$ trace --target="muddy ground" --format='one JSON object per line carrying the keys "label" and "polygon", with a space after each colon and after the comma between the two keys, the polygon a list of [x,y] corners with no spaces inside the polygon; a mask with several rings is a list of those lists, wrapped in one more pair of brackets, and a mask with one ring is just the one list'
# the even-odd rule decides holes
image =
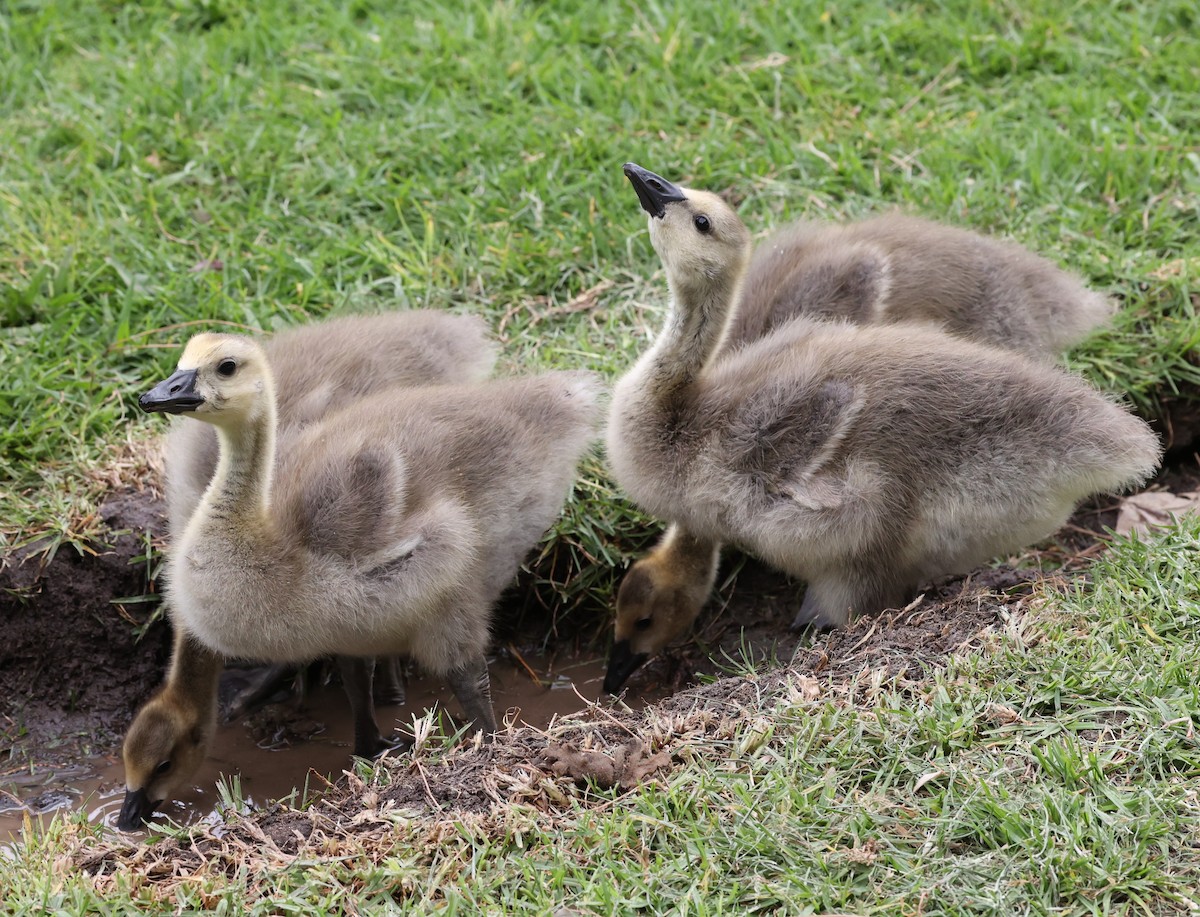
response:
{"label": "muddy ground", "polygon": [[133,712],[162,677],[170,652],[168,627],[160,622],[143,629],[157,605],[142,601],[123,603],[113,600],[142,597],[150,589],[147,565],[133,560],[146,554],[147,538],[163,530],[162,504],[150,492],[129,493],[112,496],[100,510],[108,532],[105,542],[85,552],[66,545],[48,555],[38,543],[8,558],[0,571],[0,733],[0,773],[32,763],[58,765],[118,744]]}
{"label": "muddy ground", "polygon": [[[5,635],[0,656],[0,774],[31,764],[50,768],[116,748],[135,710],[161,681],[170,655],[170,627],[155,617],[156,603],[146,601],[119,602],[121,598],[140,599],[154,590],[146,563],[136,560],[145,554],[148,538],[157,538],[162,529],[161,504],[150,493],[124,493],[109,500],[102,509],[111,544],[90,553],[63,546],[50,560],[31,551],[0,571],[0,627]],[[788,661],[802,640],[787,628],[798,606],[801,586],[743,556],[726,557],[717,593],[695,639],[651,661],[630,680],[630,690],[678,691],[695,682],[697,675],[740,669],[746,661],[765,668]],[[935,595],[948,599],[963,591],[1020,589],[1033,574],[1003,568],[941,585]],[[919,659],[927,650],[927,633],[912,626],[896,629],[892,636],[897,653]],[[944,638],[952,645],[990,623],[986,620],[958,619]],[[542,640],[544,633],[501,632],[496,643],[526,648]],[[536,621],[524,616],[523,627],[536,629]],[[824,639],[824,645],[837,648],[837,636]]]}
{"label": "muddy ground", "polygon": [[[1048,577],[1063,582],[1085,573],[1090,559],[1104,549],[1103,530],[1115,523],[1118,501],[1105,499],[1086,504],[1054,540],[1005,563],[937,583],[907,609],[860,622],[845,632],[802,638],[787,629],[803,594],[796,583],[748,559],[726,557],[716,592],[695,639],[650,662],[629,681],[630,693],[680,691],[654,709],[655,722],[675,721],[682,735],[752,712],[767,685],[779,691],[786,680],[804,676],[817,685],[846,684],[869,676],[895,683],[921,679],[952,654],[974,645],[1021,614],[1036,582]],[[32,765],[54,768],[104,753],[113,754],[134,711],[160,681],[169,656],[169,632],[164,622],[149,623],[154,604],[113,600],[142,596],[153,588],[143,557],[149,540],[163,531],[161,504],[148,492],[115,494],[102,509],[111,545],[88,553],[64,546],[50,560],[34,551],[9,559],[0,577],[0,777]],[[558,731],[514,729],[491,746],[465,750],[434,766],[398,767],[392,787],[367,804],[482,813],[499,802],[533,793],[552,799],[554,782],[586,778],[602,785],[627,785],[670,765],[669,743],[650,741],[641,734],[640,715],[604,703]],[[264,831],[283,847],[300,845],[322,818],[338,819],[365,802],[352,787],[344,787],[319,808],[258,817],[254,831]],[[1196,489],[1200,482],[1196,455],[1185,453],[1151,486],[1176,492]],[[749,659],[762,675],[697,685],[697,676],[739,668]],[[498,643],[519,648],[544,641],[545,628],[539,633],[500,633]]]}

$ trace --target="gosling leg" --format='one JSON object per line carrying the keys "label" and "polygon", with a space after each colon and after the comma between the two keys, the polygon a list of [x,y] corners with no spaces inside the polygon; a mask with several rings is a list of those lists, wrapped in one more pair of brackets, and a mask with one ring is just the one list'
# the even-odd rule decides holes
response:
{"label": "gosling leg", "polygon": [[485,741],[491,741],[496,728],[496,722],[492,705],[490,690],[490,678],[485,657],[481,657],[447,673],[447,679],[468,720],[473,727],[483,731]]}
{"label": "gosling leg", "polygon": [[392,656],[385,656],[376,658],[375,677],[373,687],[374,700],[379,703],[387,705],[403,705],[406,701],[406,687],[403,661],[400,657]]}
{"label": "gosling leg", "polygon": [[259,672],[253,680],[234,696],[224,717],[224,722],[229,722],[253,711],[264,705],[268,700],[282,692],[287,692],[293,701],[303,697],[303,691],[298,692],[295,683],[299,675],[297,667],[293,664],[275,664]]}
{"label": "gosling leg", "polygon": [[844,627],[849,623],[851,605],[846,584],[834,579],[812,578],[808,583],[801,606],[791,625],[791,630],[796,632],[810,629],[816,633],[824,633]]}
{"label": "gosling leg", "polygon": [[350,703],[354,727],[354,756],[371,758],[390,748],[380,732],[375,715],[372,685],[375,666],[375,658],[351,657],[338,657],[338,663],[343,685]]}
{"label": "gosling leg", "polygon": [[840,577],[817,577],[809,581],[803,601],[791,627],[794,632],[810,627],[820,632],[844,628],[856,617],[877,615],[887,608],[903,607],[905,595],[912,591],[892,577],[848,573]]}
{"label": "gosling leg", "polygon": [[824,634],[836,629],[838,625],[832,622],[829,616],[821,606],[815,591],[810,583],[806,590],[801,606],[791,624],[790,629],[794,632],[811,631],[815,634]]}

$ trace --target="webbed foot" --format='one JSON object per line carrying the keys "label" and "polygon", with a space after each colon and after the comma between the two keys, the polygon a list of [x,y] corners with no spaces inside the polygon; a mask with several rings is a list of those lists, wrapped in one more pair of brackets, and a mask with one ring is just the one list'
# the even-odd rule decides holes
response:
{"label": "webbed foot", "polygon": [[485,742],[491,742],[496,729],[496,722],[490,694],[490,677],[485,656],[480,657],[447,674],[447,679],[466,716],[471,728],[483,731]]}

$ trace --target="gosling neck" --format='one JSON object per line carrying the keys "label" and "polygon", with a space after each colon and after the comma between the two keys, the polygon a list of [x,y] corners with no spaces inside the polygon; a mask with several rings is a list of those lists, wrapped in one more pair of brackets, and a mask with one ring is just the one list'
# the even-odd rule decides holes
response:
{"label": "gosling neck", "polygon": [[691,533],[679,524],[672,524],[668,528],[653,553],[657,555],[661,554],[669,556],[671,565],[680,571],[684,577],[697,584],[703,584],[705,594],[710,589],[716,573],[719,558],[720,544],[707,538]]}
{"label": "gosling neck", "polygon": [[269,514],[275,453],[276,412],[274,395],[268,383],[257,408],[252,414],[222,423],[215,424],[220,445],[218,465],[204,499],[214,514],[235,516],[246,522],[253,521],[265,524]]}
{"label": "gosling neck", "polygon": [[167,677],[168,685],[174,689],[182,700],[190,701],[197,709],[206,710],[214,706],[219,675],[224,667],[224,659],[192,636],[181,626],[176,626],[174,649]]}
{"label": "gosling neck", "polygon": [[683,278],[668,272],[668,282],[671,294],[670,310],[665,326],[648,354],[648,369],[652,383],[665,397],[693,382],[720,349],[740,290],[744,266],[717,276],[691,276]]}

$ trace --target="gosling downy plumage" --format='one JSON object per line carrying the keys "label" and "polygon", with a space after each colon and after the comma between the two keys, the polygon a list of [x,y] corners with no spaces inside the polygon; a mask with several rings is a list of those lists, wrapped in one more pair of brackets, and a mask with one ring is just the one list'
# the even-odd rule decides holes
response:
{"label": "gosling downy plumage", "polygon": [[[286,454],[292,437],[312,423],[370,393],[398,386],[420,386],[481,381],[490,375],[496,359],[496,346],[488,337],[486,322],[479,318],[428,310],[412,310],[377,314],[344,316],[279,332],[262,341],[264,349],[276,375],[279,449]],[[165,445],[168,528],[172,538],[182,533],[217,468],[218,438],[213,426],[181,421],[174,423]],[[280,665],[263,675],[259,685],[234,701],[235,712],[261,700],[289,677],[292,667]],[[390,700],[403,695],[403,687],[397,685],[397,660],[385,660],[379,671],[385,678],[376,680],[376,694],[380,691],[379,681],[387,680]]]}
{"label": "gosling downy plumage", "polygon": [[[929,323],[965,338],[1014,350],[1036,359],[1052,360],[1112,315],[1112,301],[1084,287],[1076,277],[1018,245],[912,217],[892,214],[852,224],[800,223],[774,233],[755,248],[737,297],[737,302],[714,357],[769,335],[791,320],[803,316],[864,324]],[[634,563],[623,581],[617,597],[614,650],[605,690],[617,690],[648,655],[684,631],[697,616],[715,579],[720,544],[683,530],[676,522],[648,554]],[[649,202],[634,176],[641,173],[647,187],[678,188],[635,166],[631,175],[644,206],[654,215],[661,202]],[[728,227],[741,226],[735,211],[717,197],[708,194],[705,204]],[[738,231],[737,245],[749,244]],[[634,643],[649,649],[634,653]],[[679,188],[677,194],[698,194]]]}
{"label": "gosling downy plumage", "polygon": [[[490,375],[496,358],[496,347],[487,337],[487,326],[480,318],[427,310],[416,310],[377,314],[345,316],[282,331],[261,342],[277,379],[280,452],[287,452],[288,438],[329,413],[371,393],[397,386],[417,386],[481,381]],[[172,538],[182,533],[218,466],[218,437],[213,426],[180,420],[173,424],[165,446],[168,528]]]}
{"label": "gosling downy plumage", "polygon": [[[337,318],[280,332],[261,344],[278,377],[279,449],[286,454],[293,438],[309,425],[373,391],[392,387],[475,382],[488,377],[495,360],[495,346],[487,339],[486,324],[477,318],[430,311],[412,311]],[[205,757],[216,719],[218,682],[224,659],[177,628],[172,662],[164,685],[139,711],[127,733],[123,751],[128,789],[118,826],[123,830],[135,830],[157,807],[191,779]],[[213,426],[179,420],[173,425],[166,442],[166,486],[169,532],[173,541],[181,536],[218,466],[218,437]],[[391,703],[404,692],[395,659],[386,659],[375,684],[377,692],[385,686]],[[352,685],[347,692],[362,690]]]}
{"label": "gosling downy plumage", "polygon": [[853,325],[798,316],[775,325],[756,339],[726,345],[750,248],[748,233],[731,209],[711,194],[683,189],[630,164],[625,169],[648,213],[652,241],[666,268],[673,303],[662,334],[615,389],[608,431],[608,453],[616,478],[643,510],[673,521],[663,554],[637,566],[624,596],[605,690],[614,692],[644,659],[688,628],[699,610],[691,580],[712,561],[720,542],[733,543],[809,583],[797,622],[840,627],[854,614],[870,614],[900,602],[922,581],[962,570],[1046,536],[1058,528],[1081,497],[1143,480],[1157,464],[1159,445],[1147,426],[1070,375],[999,349],[975,344],[918,324]]}
{"label": "gosling downy plumage", "polygon": [[172,660],[165,684],[143,705],[126,734],[122,749],[127,790],[117,824],[121,831],[139,830],[163,802],[175,796],[191,779],[205,758],[216,724],[216,690],[225,659],[192,639],[183,629],[176,628]]}
{"label": "gosling downy plumage", "polygon": [[[276,397],[272,374],[263,350],[246,337],[204,334],[189,341],[176,373],[142,397],[146,410],[186,414],[216,427],[221,455],[214,477],[176,545],[169,562],[166,594],[179,624],[217,653],[274,661],[302,661],[332,653],[353,659],[404,652],[434,674],[445,675],[469,718],[489,733],[494,729],[485,656],[491,607],[527,552],[558,514],[598,420],[598,382],[586,373],[567,373],[425,389],[398,388],[368,396],[304,428],[275,463]],[[355,705],[356,754],[371,754],[383,742],[373,715],[368,678]]]}
{"label": "gosling downy plumage", "polygon": [[906,215],[890,214],[850,224],[798,223],[774,233],[755,248],[728,331],[729,345],[756,340],[799,315],[868,324],[928,322],[958,336],[1052,362],[1111,317],[1115,304],[1107,297],[1086,287],[1079,278],[1015,243]]}

